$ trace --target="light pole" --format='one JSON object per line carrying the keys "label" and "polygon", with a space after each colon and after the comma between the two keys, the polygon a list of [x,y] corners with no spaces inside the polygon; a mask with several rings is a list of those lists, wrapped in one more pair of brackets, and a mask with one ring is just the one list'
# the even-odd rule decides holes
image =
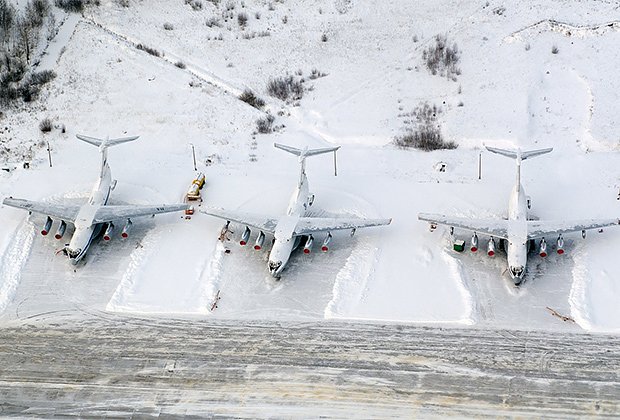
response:
{"label": "light pole", "polygon": [[52,166],[51,149],[49,143],[49,141],[46,141],[47,145],[48,156],[50,168],[52,167]]}
{"label": "light pole", "polygon": [[197,170],[196,159],[195,152],[195,148],[193,144],[194,143],[190,143],[190,145],[192,149],[193,163],[194,168],[195,172]]}

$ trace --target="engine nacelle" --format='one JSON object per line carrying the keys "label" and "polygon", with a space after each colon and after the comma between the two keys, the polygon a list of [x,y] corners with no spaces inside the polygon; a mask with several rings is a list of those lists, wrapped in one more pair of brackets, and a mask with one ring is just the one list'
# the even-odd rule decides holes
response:
{"label": "engine nacelle", "polygon": [[475,232],[472,236],[471,241],[471,252],[477,252],[478,248],[479,240],[478,242],[478,237],[476,233]]}
{"label": "engine nacelle", "polygon": [[104,233],[103,238],[105,241],[109,241],[110,240],[114,230],[114,226],[113,223],[109,223]]}
{"label": "engine nacelle", "polygon": [[496,250],[495,242],[494,238],[491,238],[488,243],[487,255],[491,257],[493,257],[495,254],[495,248]]}
{"label": "engine nacelle", "polygon": [[304,246],[304,250],[302,251],[306,254],[308,254],[311,252],[311,248],[314,240],[312,235],[310,235],[307,240]]}
{"label": "engine nacelle", "polygon": [[48,216],[46,220],[45,224],[41,232],[42,235],[45,236],[50,232],[52,224],[52,220],[51,217]]}
{"label": "engine nacelle", "polygon": [[123,238],[127,238],[132,227],[132,222],[128,218],[127,222],[123,228],[121,233],[121,237]]}
{"label": "engine nacelle", "polygon": [[60,224],[55,235],[55,239],[59,240],[63,237],[66,230],[66,223],[63,219]]}
{"label": "engine nacelle", "polygon": [[332,238],[332,236],[330,232],[328,232],[328,234],[324,240],[322,244],[321,249],[323,252],[327,252],[329,250],[328,245],[330,242]]}
{"label": "engine nacelle", "polygon": [[543,237],[540,242],[539,253],[540,256],[544,258],[545,257],[548,255],[547,252],[547,244],[545,239]]}
{"label": "engine nacelle", "polygon": [[561,255],[565,252],[564,247],[564,240],[562,236],[560,235],[557,240],[557,252],[560,256]]}
{"label": "engine nacelle", "polygon": [[261,231],[255,243],[254,249],[257,250],[263,249],[262,248],[265,240],[265,236],[264,232]]}
{"label": "engine nacelle", "polygon": [[241,237],[240,241],[240,245],[245,246],[248,242],[251,232],[251,231],[247,225]]}

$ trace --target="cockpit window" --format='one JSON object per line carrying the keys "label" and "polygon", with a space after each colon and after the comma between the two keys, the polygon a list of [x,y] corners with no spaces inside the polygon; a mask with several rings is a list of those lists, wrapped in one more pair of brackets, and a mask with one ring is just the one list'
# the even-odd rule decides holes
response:
{"label": "cockpit window", "polygon": [[65,248],[64,250],[66,255],[70,258],[73,259],[77,258],[80,254],[81,253],[81,249],[71,250],[73,249]]}
{"label": "cockpit window", "polygon": [[282,262],[280,261],[275,262],[271,261],[268,262],[270,272],[277,272],[278,269],[282,266]]}
{"label": "cockpit window", "polygon": [[513,275],[513,276],[517,277],[521,277],[523,273],[523,267],[511,267],[510,269]]}

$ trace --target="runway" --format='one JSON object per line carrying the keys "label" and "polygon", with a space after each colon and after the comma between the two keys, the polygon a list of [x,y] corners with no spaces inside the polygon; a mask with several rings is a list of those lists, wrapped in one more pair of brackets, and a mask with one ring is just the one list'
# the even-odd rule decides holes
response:
{"label": "runway", "polygon": [[388,416],[423,417],[453,415],[464,417],[533,416],[550,417],[617,416],[620,411],[620,338],[615,336],[569,333],[448,328],[332,322],[288,323],[145,318],[127,317],[95,312],[89,317],[61,314],[40,320],[10,321],[0,328],[0,350],[3,362],[0,366],[0,416],[95,416],[128,417],[137,416],[234,417],[238,418],[281,417],[384,418]]}

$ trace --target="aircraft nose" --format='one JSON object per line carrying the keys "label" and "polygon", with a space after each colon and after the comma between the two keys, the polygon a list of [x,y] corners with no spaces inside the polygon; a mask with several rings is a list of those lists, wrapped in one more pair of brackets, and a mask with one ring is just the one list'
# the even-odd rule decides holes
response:
{"label": "aircraft nose", "polygon": [[282,266],[282,261],[269,261],[268,266],[269,264],[269,270],[271,274],[271,275],[275,277],[279,275],[280,269]]}

